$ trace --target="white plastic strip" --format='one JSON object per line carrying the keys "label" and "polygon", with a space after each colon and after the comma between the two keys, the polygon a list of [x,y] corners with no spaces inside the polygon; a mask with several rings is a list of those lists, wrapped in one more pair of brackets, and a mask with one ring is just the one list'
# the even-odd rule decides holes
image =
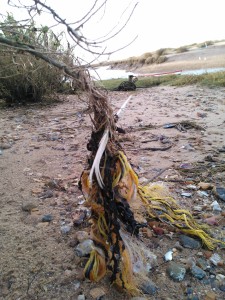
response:
{"label": "white plastic strip", "polygon": [[100,169],[100,162],[103,154],[105,150],[106,146],[108,142],[109,136],[109,128],[105,129],[104,133],[100,141],[99,145],[92,167],[90,171],[89,178],[90,185],[92,185],[93,179],[93,174],[95,173],[99,186],[103,189],[104,185],[103,180],[101,176]]}
{"label": "white plastic strip", "polygon": [[119,118],[119,116],[123,111],[124,111],[126,106],[131,99],[132,98],[132,94],[131,96],[129,96],[125,102],[123,104],[116,114]]}

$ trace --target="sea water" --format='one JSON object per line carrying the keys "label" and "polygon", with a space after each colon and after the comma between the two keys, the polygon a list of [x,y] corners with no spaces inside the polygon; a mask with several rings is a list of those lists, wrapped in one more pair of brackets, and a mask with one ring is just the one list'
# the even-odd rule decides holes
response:
{"label": "sea water", "polygon": [[133,73],[125,70],[122,70],[110,69],[110,66],[104,66],[96,69],[90,69],[89,71],[91,76],[95,78],[93,79],[100,80],[114,79],[121,78],[128,78],[129,75],[134,75]]}
{"label": "sea water", "polygon": [[[111,69],[110,66],[103,66],[96,69],[91,69],[89,70],[92,77],[96,80],[105,80],[110,79],[125,78],[129,79],[128,78],[129,75],[133,75],[138,76],[137,74],[124,70]],[[201,68],[203,69],[189,70],[185,70],[180,73],[182,75],[200,75],[208,73],[213,73],[223,71],[225,71],[225,68]]]}

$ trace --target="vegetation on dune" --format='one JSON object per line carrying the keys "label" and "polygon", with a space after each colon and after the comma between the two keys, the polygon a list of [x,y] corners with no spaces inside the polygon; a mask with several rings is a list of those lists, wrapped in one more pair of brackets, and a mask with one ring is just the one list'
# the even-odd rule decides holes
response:
{"label": "vegetation on dune", "polygon": [[95,67],[102,66],[106,66],[110,65],[113,68],[124,67],[128,66],[129,67],[136,67],[146,65],[157,64],[161,64],[167,61],[167,55],[187,52],[193,49],[203,48],[204,47],[213,45],[219,41],[204,41],[206,42],[198,43],[199,44],[195,43],[194,44],[181,46],[177,48],[161,48],[155,51],[151,52],[147,52],[139,56],[133,56],[129,58],[121,60],[112,61],[108,61],[102,62],[98,64],[92,65]]}
{"label": "vegetation on dune", "polygon": [[188,51],[188,48],[186,46],[182,46],[176,49],[176,53],[183,53]]}

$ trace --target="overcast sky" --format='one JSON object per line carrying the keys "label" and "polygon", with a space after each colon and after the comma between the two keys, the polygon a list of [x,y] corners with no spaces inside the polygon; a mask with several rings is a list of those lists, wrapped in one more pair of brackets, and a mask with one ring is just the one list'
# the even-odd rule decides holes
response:
{"label": "overcast sky", "polygon": [[[107,5],[102,12],[91,20],[88,25],[83,27],[83,32],[90,38],[95,38],[103,35],[109,31],[117,23],[126,19],[136,2],[139,2],[132,17],[127,26],[119,36],[107,44],[109,50],[116,49],[121,47],[128,43],[137,35],[139,36],[134,43],[126,49],[112,55],[109,59],[116,59],[139,55],[162,48],[172,47],[173,48],[194,43],[199,43],[208,40],[218,40],[225,39],[225,19],[224,15],[225,9],[225,0],[134,0],[108,0]],[[74,22],[86,12],[94,0],[46,0],[63,18]],[[0,0],[0,9],[2,13],[7,9],[8,11],[12,10],[7,5],[7,0]],[[42,19],[42,23],[49,23],[50,17]],[[18,10],[13,14],[16,16],[21,16],[22,11]],[[130,5],[125,13],[121,16],[122,13],[129,3]],[[29,3],[29,0],[21,0],[21,3]]]}

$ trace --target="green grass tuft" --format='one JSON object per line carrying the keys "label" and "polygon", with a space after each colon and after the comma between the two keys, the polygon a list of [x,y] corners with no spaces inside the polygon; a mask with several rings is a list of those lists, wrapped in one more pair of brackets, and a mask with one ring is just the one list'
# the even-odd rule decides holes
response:
{"label": "green grass tuft", "polygon": [[[135,83],[137,87],[149,88],[150,87],[162,85],[178,86],[195,85],[197,84],[212,87],[216,86],[225,87],[225,72],[217,72],[215,73],[211,73],[199,75],[169,75],[157,77],[150,76],[148,77],[139,77],[138,81]],[[117,88],[121,82],[127,80],[122,78],[120,79],[116,79],[97,81],[96,84],[98,86],[104,88],[108,90],[113,90]]]}

